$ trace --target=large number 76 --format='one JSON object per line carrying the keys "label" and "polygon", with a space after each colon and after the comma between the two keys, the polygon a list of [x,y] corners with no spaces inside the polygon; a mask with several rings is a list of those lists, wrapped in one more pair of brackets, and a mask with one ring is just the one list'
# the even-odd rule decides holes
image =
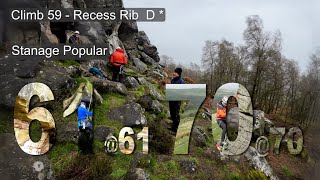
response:
{"label": "large number 76", "polygon": [[[174,154],[188,154],[190,134],[192,129],[193,123],[195,119],[197,113],[206,96],[206,84],[167,84],[166,87],[166,97],[168,101],[189,101],[187,106],[181,115],[181,119],[176,136],[176,139],[174,149]],[[220,87],[217,91],[215,97],[214,102],[219,101],[219,99],[225,95],[230,96],[236,96],[237,98],[239,110],[239,124],[238,135],[235,141],[230,141],[227,137],[224,143],[229,145],[223,150],[224,154],[229,155],[238,155],[243,153],[249,146],[252,134],[253,124],[253,113],[250,95],[245,87],[239,84],[235,83],[229,83]],[[215,115],[213,115],[212,118],[213,123],[215,123]]]}

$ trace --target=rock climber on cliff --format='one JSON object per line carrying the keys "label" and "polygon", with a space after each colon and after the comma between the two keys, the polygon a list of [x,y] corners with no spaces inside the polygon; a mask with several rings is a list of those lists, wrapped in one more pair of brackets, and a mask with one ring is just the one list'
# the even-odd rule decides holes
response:
{"label": "rock climber on cliff", "polygon": [[221,140],[220,144],[217,144],[216,146],[219,151],[221,151],[224,144],[227,128],[226,120],[227,112],[227,105],[228,97],[226,96],[224,96],[221,101],[220,100],[217,104],[216,114],[216,118],[217,122],[222,130],[221,139]]}
{"label": "rock climber on cliff", "polygon": [[122,48],[118,47],[117,47],[115,52],[111,54],[110,59],[110,63],[112,66],[113,75],[112,77],[112,81],[121,82],[122,80],[123,67],[128,64],[127,59]]}

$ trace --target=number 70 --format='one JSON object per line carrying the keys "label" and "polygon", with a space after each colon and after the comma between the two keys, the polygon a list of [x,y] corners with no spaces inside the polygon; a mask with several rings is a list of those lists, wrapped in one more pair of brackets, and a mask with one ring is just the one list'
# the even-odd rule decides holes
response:
{"label": "number 70", "polygon": [[[198,111],[206,96],[206,84],[167,84],[166,87],[166,97],[168,101],[189,101],[187,108],[181,116],[179,127],[176,135],[176,139],[174,149],[174,154],[188,154],[190,135],[195,118]],[[215,97],[215,101],[219,100],[217,96],[225,94],[233,95],[237,97],[238,104],[239,110],[239,124],[238,135],[235,141],[231,141],[226,137],[226,144],[228,144],[228,149],[224,149],[224,154],[229,155],[238,155],[243,153],[249,146],[252,134],[253,126],[253,112],[252,108],[251,99],[249,93],[245,87],[239,84],[235,83],[229,83],[220,87],[217,91]],[[212,120],[213,122],[216,116],[212,116]]]}

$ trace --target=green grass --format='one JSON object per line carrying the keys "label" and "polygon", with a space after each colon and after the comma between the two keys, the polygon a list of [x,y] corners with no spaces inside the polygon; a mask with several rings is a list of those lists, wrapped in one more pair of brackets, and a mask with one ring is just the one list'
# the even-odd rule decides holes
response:
{"label": "green grass", "polygon": [[150,173],[150,178],[153,179],[163,179],[163,180],[167,179],[171,179],[175,177],[181,177],[182,174],[180,172],[179,164],[173,160],[168,160],[170,161],[160,162],[156,163],[153,169],[154,169],[153,172]]}
{"label": "green grass", "polygon": [[76,155],[78,150],[78,146],[76,144],[68,143],[66,144],[55,144],[50,150],[48,154],[48,156],[52,163],[53,168],[55,173],[58,174],[71,165]]}
{"label": "green grass", "polygon": [[86,83],[89,81],[85,78],[81,77],[76,77],[78,78],[74,78],[74,79],[78,86],[82,83]]}
{"label": "green grass", "polygon": [[240,175],[237,173],[231,172],[231,173],[227,175],[226,179],[229,180],[243,180],[244,178]]}
{"label": "green grass", "polygon": [[10,122],[9,116],[6,116],[5,113],[7,112],[0,112],[0,134],[3,133],[14,133],[13,120],[13,118]]}
{"label": "green grass", "polygon": [[58,60],[60,61],[56,61],[56,64],[59,66],[63,67],[76,66],[80,66],[81,64],[75,60]]}
{"label": "green grass", "polygon": [[130,76],[138,76],[139,74],[132,70],[133,69],[125,68],[125,73]]}
{"label": "green grass", "polygon": [[204,153],[204,148],[200,147],[197,147],[196,152],[197,157],[198,156],[202,156]]}
{"label": "green grass", "polygon": [[174,149],[174,153],[177,154],[183,154],[187,151],[188,151],[191,128],[192,128],[193,119],[191,118],[182,118],[180,122],[178,132],[176,138]]}
{"label": "green grass", "polygon": [[221,136],[222,130],[216,121],[214,116],[212,117],[214,117],[212,121],[212,129],[213,141],[216,142],[220,142],[221,140]]}
{"label": "green grass", "polygon": [[260,171],[255,169],[251,170],[250,170],[246,176],[246,179],[251,180],[257,180],[255,179],[264,180],[268,180],[268,177]]}
{"label": "green grass", "polygon": [[115,93],[107,93],[109,94],[104,94],[102,95],[103,99],[103,103],[101,105],[97,105],[95,108],[94,113],[94,120],[95,126],[97,126],[104,125],[114,129],[117,132],[119,132],[123,126],[121,122],[108,119],[107,117],[107,113],[112,109],[120,106],[124,104],[125,102],[125,96],[120,95]]}
{"label": "green grass", "polygon": [[295,175],[294,174],[287,166],[282,166],[281,169],[282,173],[288,178],[290,179],[291,178]]}
{"label": "green grass", "polygon": [[99,140],[94,140],[93,143],[93,149],[95,153],[101,152],[105,152],[104,142],[98,141]]}
{"label": "green grass", "polygon": [[138,98],[144,95],[145,95],[145,86],[142,86],[142,85],[138,87],[139,88],[135,90],[134,93],[135,98]]}
{"label": "green grass", "polygon": [[112,166],[112,171],[111,175],[112,179],[119,179],[125,176],[128,171],[130,167],[130,163],[133,158],[133,155],[126,155],[119,152],[119,154],[118,155],[114,157],[114,161],[112,163],[111,168]]}
{"label": "green grass", "polygon": [[29,133],[30,137],[33,142],[38,142],[41,138],[42,134],[42,130],[41,126],[40,121],[36,120],[32,120],[34,121],[31,121],[29,129]]}

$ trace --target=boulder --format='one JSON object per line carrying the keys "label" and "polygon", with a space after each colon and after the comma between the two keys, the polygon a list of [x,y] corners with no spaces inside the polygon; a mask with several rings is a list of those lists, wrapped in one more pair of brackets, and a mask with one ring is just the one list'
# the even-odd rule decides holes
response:
{"label": "boulder", "polygon": [[244,155],[250,163],[255,169],[257,169],[262,172],[272,180],[277,180],[279,179],[274,173],[272,169],[267,160],[263,157],[259,156],[258,151],[253,147],[249,146],[249,147],[244,154]]}
{"label": "boulder", "polygon": [[152,111],[157,114],[160,114],[162,112],[164,108],[162,104],[158,101],[157,100],[153,100],[152,98],[147,95],[144,95],[140,97],[137,102],[144,108],[145,108],[146,111]]}
{"label": "boulder", "polygon": [[124,47],[127,51],[129,50],[133,50],[137,49],[137,43],[135,34],[122,34],[120,35],[119,36],[120,39],[123,43]]}
{"label": "boulder", "polygon": [[147,65],[141,61],[141,60],[137,58],[133,58],[133,61],[135,65],[139,71],[140,73],[144,73],[146,71],[147,67]]}
{"label": "boulder", "polygon": [[0,67],[0,85],[2,89],[0,92],[1,97],[3,98],[0,104],[8,108],[13,108],[15,103],[16,96],[23,86],[29,83],[38,82],[48,85],[53,92],[56,98],[64,95],[68,90],[74,86],[74,82],[67,73],[65,69],[60,67],[55,66],[52,62],[43,63],[35,60],[32,62],[28,60],[24,61],[17,60],[9,57],[1,62]]}
{"label": "boulder", "polygon": [[146,95],[144,95],[140,97],[137,102],[144,108],[146,109],[144,110],[151,111],[152,109],[152,107],[153,99]]}
{"label": "boulder", "polygon": [[107,137],[112,136],[114,134],[114,130],[111,128],[104,126],[97,126],[99,127],[94,127],[94,138],[97,140],[101,141],[105,141]]}
{"label": "boulder", "polygon": [[144,47],[139,45],[137,46],[138,48],[138,50],[143,51],[144,49]]}
{"label": "boulder", "polygon": [[145,44],[150,44],[150,41],[148,37],[144,31],[139,31],[137,35],[138,46],[139,45],[141,46]]}
{"label": "boulder", "polygon": [[127,35],[130,35],[138,33],[138,26],[136,21],[123,21],[118,31],[119,32],[119,36],[122,41]]}
{"label": "boulder", "polygon": [[133,168],[135,169],[131,169],[126,175],[124,179],[131,180],[150,180],[150,176],[149,175],[144,169],[138,168]]}
{"label": "boulder", "polygon": [[137,46],[135,40],[134,38],[134,40],[130,39],[123,41],[124,48],[127,50],[133,50],[137,48]]}
{"label": "boulder", "polygon": [[34,78],[37,74],[39,71],[41,67],[39,63],[41,62],[40,60],[30,59],[18,58],[14,58],[11,56],[8,57],[8,58],[1,61],[0,66],[0,75],[11,74],[19,78],[23,78],[25,79],[30,78]]}
{"label": "boulder", "polygon": [[61,0],[61,6],[66,9],[69,8],[73,8],[73,1],[67,0]]}
{"label": "boulder", "polygon": [[88,8],[116,8],[123,7],[123,3],[122,0],[85,0],[86,3]]}
{"label": "boulder", "polygon": [[155,62],[159,63],[160,61],[161,60],[159,55],[158,52],[154,54],[155,55],[150,56]]}
{"label": "boulder", "polygon": [[165,78],[162,74],[157,71],[153,70],[151,70],[147,72],[148,75],[155,79],[163,81]]}
{"label": "boulder", "polygon": [[94,21],[80,21],[75,24],[75,30],[76,28],[79,32],[80,30],[81,36],[87,37],[92,43],[97,44],[104,44],[107,42],[106,39],[106,34],[100,22]]}
{"label": "boulder", "polygon": [[146,168],[150,167],[150,161],[151,163],[150,158],[151,160],[150,155],[146,154],[144,154],[141,152],[137,152],[133,154],[134,156],[134,157],[131,162],[130,167],[133,168]]}
{"label": "boulder", "polygon": [[124,85],[128,88],[138,88],[139,86],[139,84],[137,80],[133,77],[129,77],[131,76],[127,77],[126,77],[123,82]]}
{"label": "boulder", "polygon": [[151,87],[146,87],[148,88],[148,92],[149,94],[152,98],[160,101],[164,101],[164,97],[157,91],[153,88]]}
{"label": "boulder", "polygon": [[0,175],[1,179],[54,179],[53,171],[51,168],[51,163],[46,155],[37,156],[33,156],[23,152],[19,146],[16,142],[16,137],[12,134],[0,134],[0,140],[2,144],[0,150]]}
{"label": "boulder", "polygon": [[32,82],[32,79],[21,79],[13,75],[1,75],[0,78],[0,84],[1,88],[0,95],[2,98],[1,102],[0,103],[1,107],[5,107],[13,110],[15,103],[16,97],[21,89],[27,84]]}
{"label": "boulder", "polygon": [[22,44],[35,45],[39,44],[40,40],[41,40],[40,29],[40,24],[35,22],[31,22],[27,24],[22,23],[10,22],[6,22],[6,27],[4,30],[6,31],[0,36],[4,35],[7,38],[6,41],[7,44]]}
{"label": "boulder", "polygon": [[39,73],[36,77],[37,82],[43,83],[50,87],[50,88],[53,92],[56,98],[63,96],[71,89],[74,87],[75,83],[67,73],[65,69],[61,67],[59,67],[52,63],[48,62],[41,67],[41,71]]}
{"label": "boulder", "polygon": [[265,117],[265,115],[263,111],[259,110],[254,110],[254,122],[253,135],[256,137],[262,136],[267,134],[269,133],[271,128],[274,127],[274,123]]}
{"label": "boulder", "polygon": [[80,65],[80,69],[82,69],[88,71],[90,68],[95,67],[99,68],[100,70],[104,70],[107,66],[108,65],[108,61],[100,59],[96,59],[94,60],[86,61],[82,62],[81,67]]}
{"label": "boulder", "polygon": [[125,95],[129,94],[128,93],[127,89],[125,85],[121,83],[110,81],[106,79],[102,79],[95,77],[90,77],[90,81],[99,92],[112,92],[119,93]]}
{"label": "boulder", "polygon": [[157,100],[153,100],[151,106],[152,110],[157,114],[160,114],[163,110],[164,108],[162,104],[158,101]]}
{"label": "boulder", "polygon": [[66,123],[58,124],[57,125],[56,138],[58,142],[68,142],[77,143],[78,141],[79,132],[78,131],[78,126],[77,122],[64,122]]}
{"label": "boulder", "polygon": [[81,72],[82,72],[79,67],[73,66],[69,66],[65,68],[66,70],[66,71],[70,77],[75,78],[81,76]]}
{"label": "boulder", "polygon": [[140,52],[141,57],[142,61],[148,64],[155,66],[157,65],[156,61],[152,58],[143,52]]}
{"label": "boulder", "polygon": [[93,92],[94,94],[94,98],[95,102],[98,102],[98,104],[102,104],[103,102],[103,98],[100,94],[95,88]]}
{"label": "boulder", "polygon": [[195,174],[196,172],[196,167],[197,169],[196,162],[194,160],[188,159],[182,158],[184,159],[179,159],[178,161],[182,169],[183,169],[189,174]]}
{"label": "boulder", "polygon": [[148,85],[148,83],[145,78],[141,77],[138,77],[138,80],[141,85]]}
{"label": "boulder", "polygon": [[201,147],[205,147],[206,145],[206,135],[204,130],[200,127],[197,126],[193,128],[192,133],[192,139],[196,146]]}
{"label": "boulder", "polygon": [[130,59],[137,58],[139,59],[142,58],[140,54],[140,51],[135,49],[136,50],[129,50],[127,51],[128,55],[130,58]]}
{"label": "boulder", "polygon": [[153,45],[149,44],[145,45],[143,47],[144,54],[145,53],[150,56],[152,56],[158,54],[157,49],[157,47]]}
{"label": "boulder", "polygon": [[42,39],[43,43],[48,44],[58,44],[59,42],[59,41],[56,35],[54,35],[51,31],[50,22],[48,21],[46,22],[40,23],[41,31],[41,41]]}
{"label": "boulder", "polygon": [[263,136],[264,134],[265,121],[264,118],[264,112],[259,110],[254,110],[254,122],[253,135],[256,137]]}
{"label": "boulder", "polygon": [[138,75],[136,71],[134,70],[133,70],[135,67],[133,66],[131,66],[132,69],[128,68],[125,67],[124,69],[124,73],[128,76],[130,76],[137,77]]}
{"label": "boulder", "polygon": [[133,127],[131,126],[145,125],[147,122],[146,118],[144,115],[144,110],[141,106],[140,104],[134,103],[130,103],[110,110],[107,115],[108,118],[114,120],[120,121],[124,126]]}

